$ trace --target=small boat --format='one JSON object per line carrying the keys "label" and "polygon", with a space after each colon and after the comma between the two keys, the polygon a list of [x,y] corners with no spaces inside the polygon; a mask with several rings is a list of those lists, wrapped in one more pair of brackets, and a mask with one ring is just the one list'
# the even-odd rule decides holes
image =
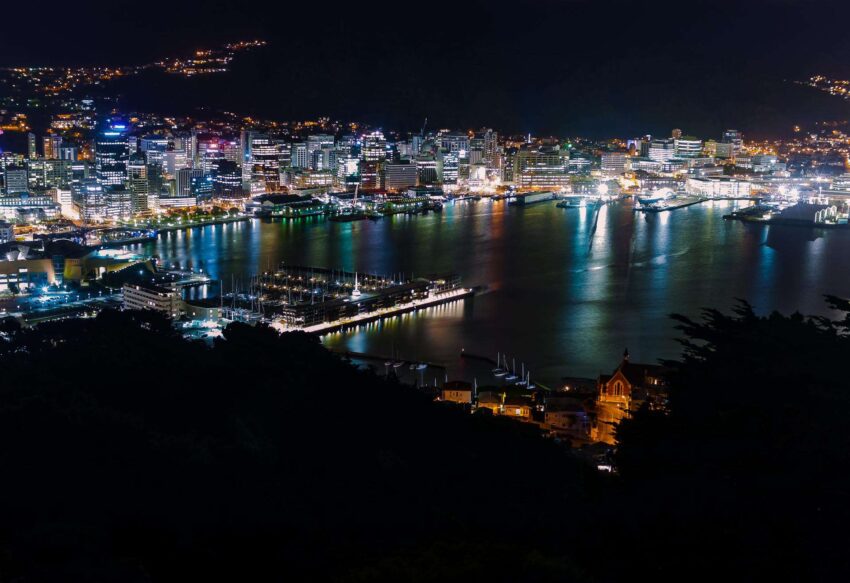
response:
{"label": "small boat", "polygon": [[513,367],[511,372],[505,378],[505,380],[511,382],[515,381],[519,378],[515,373],[515,358],[513,361]]}
{"label": "small boat", "polygon": [[571,197],[566,197],[559,201],[556,205],[557,208],[584,208],[587,203],[586,198],[582,196],[577,197],[573,196]]}
{"label": "small boat", "polygon": [[522,372],[521,370],[520,380],[515,383],[516,385],[521,386],[526,386],[527,384],[526,375],[524,367],[524,363],[521,364]]}
{"label": "small boat", "polygon": [[[493,369],[492,370],[491,372],[496,376],[500,376],[504,375],[504,371],[501,367],[501,356],[498,352],[497,355],[497,367]],[[502,373],[501,375],[499,374]]]}
{"label": "small boat", "polygon": [[394,368],[398,368],[402,366],[403,364],[403,362],[401,361],[397,361],[392,364],[392,365]]}
{"label": "small boat", "polygon": [[363,220],[367,218],[367,214],[360,212],[347,212],[330,216],[329,220],[333,222],[351,222],[356,221]]}
{"label": "small boat", "polygon": [[427,363],[420,363],[416,365],[416,369],[418,370],[422,370],[427,369],[428,365]]}

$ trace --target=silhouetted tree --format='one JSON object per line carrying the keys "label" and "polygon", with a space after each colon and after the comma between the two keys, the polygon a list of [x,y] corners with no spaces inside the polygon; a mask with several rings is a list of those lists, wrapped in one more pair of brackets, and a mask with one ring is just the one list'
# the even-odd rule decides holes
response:
{"label": "silhouetted tree", "polygon": [[[664,363],[674,370],[669,416],[643,409],[618,428],[617,460],[623,479],[624,496],[635,509],[627,522],[641,531],[640,542],[632,547],[636,567],[686,578],[698,572],[704,575],[807,580],[819,580],[848,566],[842,537],[833,536],[848,517],[850,494],[850,433],[841,429],[850,415],[850,387],[845,370],[845,359],[850,352],[845,322],[774,313],[761,318],[744,302],[729,314],[706,309],[700,322],[676,315],[684,349],[681,361]],[[831,299],[831,306],[847,310],[847,302]]]}

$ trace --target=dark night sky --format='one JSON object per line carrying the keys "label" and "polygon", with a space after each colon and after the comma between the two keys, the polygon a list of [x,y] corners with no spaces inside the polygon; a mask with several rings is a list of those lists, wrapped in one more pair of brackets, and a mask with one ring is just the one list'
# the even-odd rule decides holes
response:
{"label": "dark night sky", "polygon": [[850,105],[782,81],[821,72],[850,76],[850,38],[846,33],[850,2],[833,0],[762,0],[726,2],[648,0],[644,2],[554,0],[387,2],[235,2],[189,2],[149,0],[142,2],[81,2],[50,13],[57,18],[41,18],[19,6],[3,7],[6,23],[0,36],[0,64],[62,64],[143,62],[203,45],[252,36],[269,39],[271,46],[239,61],[230,77],[198,80],[148,80],[122,87],[128,105],[177,109],[202,104],[289,119],[322,115],[361,119],[389,127],[412,130],[427,114],[433,126],[471,127],[485,124],[516,132],[613,135],[668,131],[673,126],[709,137],[733,125],[754,134],[786,131],[792,123],[849,117]]}

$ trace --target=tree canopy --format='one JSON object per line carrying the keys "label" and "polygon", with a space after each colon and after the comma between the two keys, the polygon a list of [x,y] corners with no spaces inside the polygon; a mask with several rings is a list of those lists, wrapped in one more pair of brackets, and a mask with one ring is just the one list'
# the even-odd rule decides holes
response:
{"label": "tree canopy", "polygon": [[[323,348],[315,336],[233,324],[212,347],[183,340],[165,319],[148,312],[102,312],[97,318],[48,323],[29,330],[5,325],[0,336],[0,581],[67,581],[304,580],[361,581],[620,581],[628,577],[653,580],[842,580],[847,567],[841,530],[848,517],[848,432],[843,429],[850,409],[843,357],[850,353],[850,320],[842,315],[834,320],[775,314],[760,316],[743,303],[731,315],[708,309],[698,321],[675,315],[683,342],[682,358],[665,364],[673,370],[669,412],[642,410],[618,427],[617,476],[600,475],[529,425],[435,403],[416,390],[357,368]],[[850,310],[844,299],[828,298],[836,313]]]}

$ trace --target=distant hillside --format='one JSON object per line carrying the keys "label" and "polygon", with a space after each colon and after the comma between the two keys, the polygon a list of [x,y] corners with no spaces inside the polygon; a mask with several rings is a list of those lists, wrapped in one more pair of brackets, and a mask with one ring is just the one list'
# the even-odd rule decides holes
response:
{"label": "distant hillside", "polygon": [[[348,89],[346,80],[351,73],[339,70],[334,63],[308,76],[294,72],[269,49],[241,56],[230,73],[190,78],[154,73],[117,81],[113,88],[121,94],[122,107],[179,114],[193,114],[202,106],[277,119],[307,119],[325,115],[342,119],[355,119],[394,129],[417,129],[426,115],[438,127],[474,127],[488,125],[510,132],[606,137],[640,135],[644,133],[665,134],[675,126],[704,138],[718,137],[723,129],[735,127],[756,138],[789,135],[794,125],[813,126],[816,121],[850,119],[850,103],[779,78],[733,78],[720,74],[709,77],[663,75],[655,77],[631,73],[621,80],[608,78],[614,74],[579,74],[535,91],[498,81],[460,96],[449,84],[431,84],[417,78],[404,79],[393,85],[379,83],[359,93]],[[617,90],[602,89],[613,85]]]}

